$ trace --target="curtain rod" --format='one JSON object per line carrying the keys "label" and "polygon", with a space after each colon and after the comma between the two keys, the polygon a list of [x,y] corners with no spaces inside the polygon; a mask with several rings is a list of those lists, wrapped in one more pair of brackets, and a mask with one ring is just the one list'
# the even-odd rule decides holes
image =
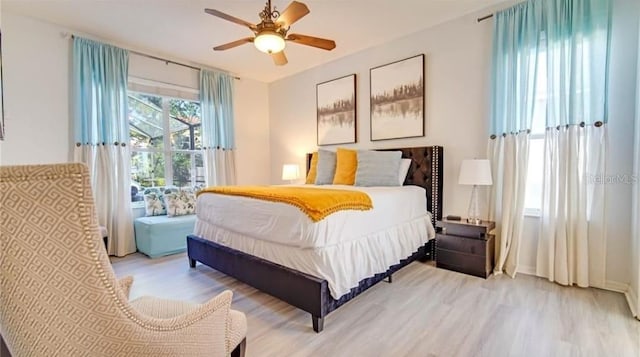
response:
{"label": "curtain rod", "polygon": [[[196,70],[201,70],[201,68],[186,64],[166,59],[156,56],[145,53],[140,52],[138,51],[127,49],[130,53],[133,53],[137,55],[164,62],[169,65],[169,63],[185,67]],[[240,80],[241,78],[237,76],[232,76],[235,80]],[[71,37],[73,40],[76,36],[72,34],[71,33]]]}
{"label": "curtain rod", "polygon": [[494,15],[495,14],[490,14],[479,18],[477,18],[477,21],[478,23],[493,17]]}

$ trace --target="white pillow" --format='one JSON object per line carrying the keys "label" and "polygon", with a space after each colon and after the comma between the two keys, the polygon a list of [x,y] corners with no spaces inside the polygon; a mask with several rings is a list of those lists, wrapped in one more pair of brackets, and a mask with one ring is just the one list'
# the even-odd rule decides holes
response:
{"label": "white pillow", "polygon": [[412,160],[410,159],[406,159],[402,158],[400,163],[399,172],[399,185],[401,186],[403,185],[405,180],[408,173],[408,171],[411,165]]}

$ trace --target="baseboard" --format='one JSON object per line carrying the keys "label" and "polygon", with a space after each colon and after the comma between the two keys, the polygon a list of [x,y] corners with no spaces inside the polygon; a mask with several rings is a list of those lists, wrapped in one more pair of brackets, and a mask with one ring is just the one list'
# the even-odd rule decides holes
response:
{"label": "baseboard", "polygon": [[536,273],[536,268],[533,266],[527,266],[519,265],[517,271],[517,273],[526,275],[537,276]]}
{"label": "baseboard", "polygon": [[[602,287],[598,284],[592,285],[591,287],[617,292],[625,294],[631,290],[629,284],[615,281],[606,281]],[[537,276],[536,269],[534,266],[526,266],[520,265],[517,270],[517,273],[526,275]]]}
{"label": "baseboard", "polygon": [[615,281],[611,281],[607,280],[605,283],[604,287],[602,287],[603,289],[621,293],[626,294],[630,289],[630,288],[629,284]]}
{"label": "baseboard", "polygon": [[631,289],[629,284],[612,281],[606,281],[604,289],[622,293],[623,293],[625,297],[631,312],[634,317],[640,320],[639,310],[637,310],[638,304],[638,298],[635,292]]}
{"label": "baseboard", "polygon": [[625,294],[628,303],[633,316],[640,320],[640,318],[639,311],[637,311],[638,303],[638,298],[636,295],[635,291],[632,290],[634,289],[628,289],[628,290]]}
{"label": "baseboard", "polygon": [[[636,296],[636,292],[631,289],[629,284],[619,282],[615,281],[606,281],[603,287],[597,286],[592,287],[600,288],[611,291],[618,292],[624,294],[632,314],[636,318],[640,321],[640,312],[637,308],[639,303],[638,296]],[[536,276],[536,268],[532,266],[526,266],[520,265],[517,270],[517,273],[527,275]]]}

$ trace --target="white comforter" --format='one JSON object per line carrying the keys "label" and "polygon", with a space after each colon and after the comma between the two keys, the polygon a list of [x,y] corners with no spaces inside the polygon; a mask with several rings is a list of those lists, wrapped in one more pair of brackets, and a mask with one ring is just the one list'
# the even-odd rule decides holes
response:
{"label": "white comforter", "polygon": [[316,223],[294,206],[283,203],[277,203],[242,197],[205,193],[198,197],[196,210],[198,219],[207,223],[244,236],[300,248],[319,248],[342,244],[352,240],[356,240],[427,215],[425,191],[422,187],[416,186],[388,187],[361,187],[337,185],[327,186],[318,186],[304,185],[308,187],[357,190],[368,193],[373,203],[373,210],[361,211],[350,210],[337,212]]}
{"label": "white comforter", "polygon": [[410,255],[435,236],[430,214],[426,211],[425,190],[416,186],[392,187],[378,187],[328,186],[332,188],[355,189],[367,192],[372,199],[374,208],[369,211],[344,211],[333,214],[315,223],[296,207],[285,204],[264,201],[243,197],[212,194],[203,194],[198,197],[197,208],[197,218],[194,233],[203,238],[261,258],[326,280],[333,298],[338,299],[358,285],[361,280],[383,272]]}

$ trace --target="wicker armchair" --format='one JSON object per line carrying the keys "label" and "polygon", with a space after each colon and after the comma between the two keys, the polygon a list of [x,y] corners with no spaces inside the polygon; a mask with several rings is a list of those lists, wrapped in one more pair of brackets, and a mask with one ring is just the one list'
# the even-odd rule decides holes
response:
{"label": "wicker armchair", "polygon": [[1,349],[7,348],[15,356],[214,356],[243,355],[247,325],[244,314],[230,309],[232,292],[225,291],[204,304],[195,304],[144,297],[129,302],[128,295],[133,280],[130,276],[117,281],[110,264],[98,228],[87,168],[80,164],[0,167],[0,332],[3,338]]}

